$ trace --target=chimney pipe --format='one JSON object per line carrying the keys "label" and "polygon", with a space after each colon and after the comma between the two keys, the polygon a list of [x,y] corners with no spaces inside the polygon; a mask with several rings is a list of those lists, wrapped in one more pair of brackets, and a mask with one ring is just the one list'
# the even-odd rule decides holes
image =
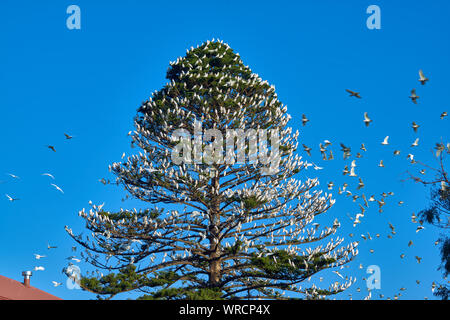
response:
{"label": "chimney pipe", "polygon": [[24,278],[23,284],[27,287],[31,287],[30,283],[30,279],[32,275],[32,272],[30,271],[25,271],[21,273]]}

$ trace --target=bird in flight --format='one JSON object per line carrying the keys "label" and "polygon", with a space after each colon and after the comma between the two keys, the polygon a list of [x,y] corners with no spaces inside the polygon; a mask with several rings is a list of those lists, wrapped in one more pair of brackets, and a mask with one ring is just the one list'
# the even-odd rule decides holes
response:
{"label": "bird in flight", "polygon": [[68,260],[72,260],[78,263],[79,263],[82,261],[75,256],[71,256],[66,258]]}
{"label": "bird in flight", "polygon": [[98,180],[98,181],[105,185],[110,183],[109,180],[107,180],[103,178],[101,179]]}
{"label": "bird in flight", "polygon": [[422,70],[419,70],[419,83],[420,81],[422,85],[425,85],[426,83],[429,79],[426,77],[425,76]]}
{"label": "bird in flight", "polygon": [[327,160],[326,151],[327,151],[326,148],[326,146],[325,148],[321,142],[319,145],[319,147],[322,157],[323,160]]}
{"label": "bird in flight", "polygon": [[389,136],[386,136],[382,142],[380,143],[383,145],[388,145],[389,143],[388,142]]}
{"label": "bird in flight", "polygon": [[16,175],[9,173],[8,175],[13,178],[16,179],[20,179],[20,177]]}
{"label": "bird in flight", "polygon": [[34,271],[43,271],[46,269],[44,267],[40,266],[35,266],[34,269]]}
{"label": "bird in flight", "polygon": [[303,145],[304,150],[310,157],[311,155],[311,151],[312,149],[304,144]]}
{"label": "bird in flight", "polygon": [[[361,196],[364,202],[364,204],[368,209],[369,205],[367,199],[364,193],[363,192],[362,196]],[[364,187],[364,184],[362,180],[360,179],[362,178],[359,178],[360,180],[358,189],[360,189]]]}
{"label": "bird in flight", "polygon": [[21,199],[15,198],[13,198],[7,194],[5,194],[9,201],[12,202],[19,200]]}
{"label": "bird in flight", "polygon": [[345,175],[349,174],[350,170],[349,172],[348,166],[345,166],[343,170],[343,175]]}
{"label": "bird in flight", "polygon": [[358,190],[362,189],[362,187],[363,189],[365,185],[364,184],[361,178],[359,178],[359,183],[357,189]]}
{"label": "bird in flight", "polygon": [[343,274],[341,274],[337,271],[331,271],[334,273],[343,279],[345,278],[341,275]]}
{"label": "bird in flight", "polygon": [[438,143],[436,143],[435,149],[437,150],[436,153],[436,157],[440,157],[440,156],[443,150],[444,152],[445,148],[444,144]]}
{"label": "bird in flight", "polygon": [[334,160],[334,156],[332,150],[329,151],[329,155],[327,159],[328,160]]}
{"label": "bird in flight", "polygon": [[323,168],[324,167],[320,167],[313,163],[313,166],[314,170],[322,170]]}
{"label": "bird in flight", "polygon": [[56,246],[51,246],[48,242],[47,246],[48,250],[52,249],[56,249],[58,247]]}
{"label": "bird in flight", "polygon": [[65,136],[67,140],[69,140],[73,138],[73,136],[69,135],[66,133],[64,133]]}
{"label": "bird in flight", "polygon": [[372,120],[368,117],[368,113],[366,111],[364,114],[364,122],[366,126],[367,128],[373,120]]}
{"label": "bird in flight", "polygon": [[441,113],[440,118],[441,120],[445,118],[447,115],[448,117],[448,113],[444,111],[444,112]]}
{"label": "bird in flight", "polygon": [[433,294],[436,288],[436,283],[433,281],[432,283],[431,290],[433,292]]}
{"label": "bird in flight", "polygon": [[417,104],[417,99],[421,98],[416,94],[416,90],[414,89],[411,90],[411,95],[410,97],[413,103]]}
{"label": "bird in flight", "polygon": [[343,156],[344,160],[350,157],[351,153],[351,148],[346,146],[342,143],[340,143],[341,149],[342,153],[343,151]]}
{"label": "bird in flight", "polygon": [[52,281],[53,286],[56,287],[60,286],[63,284],[60,282]]}
{"label": "bird in flight", "polygon": [[392,234],[393,234],[397,233],[395,232],[395,228],[389,221],[388,225],[389,223],[389,227],[391,230]]}
{"label": "bird in flight", "polygon": [[49,145],[46,147],[50,149],[54,152],[56,152],[56,150],[54,146],[50,145]]}
{"label": "bird in flight", "polygon": [[53,175],[49,173],[44,173],[41,175],[46,176],[47,176],[53,179],[54,180],[55,179]]}
{"label": "bird in flight", "polygon": [[421,125],[419,125],[414,122],[412,122],[412,127],[415,133],[417,133],[417,131],[420,126]]}
{"label": "bird in flight", "polygon": [[332,190],[332,189],[334,185],[335,184],[331,181],[327,184],[328,190]]}
{"label": "bird in flight", "polygon": [[50,184],[54,187],[63,194],[64,194],[64,192],[60,187],[55,184]]}
{"label": "bird in flight", "polygon": [[43,258],[47,257],[44,255],[34,254],[35,258],[38,260],[42,258]]}
{"label": "bird in flight", "polygon": [[347,89],[346,90],[350,95],[350,97],[355,97],[361,99],[360,93],[359,92],[355,92],[351,90]]}
{"label": "bird in flight", "polygon": [[415,147],[418,146],[419,138],[414,139],[416,140],[411,144],[411,147]]}
{"label": "bird in flight", "polygon": [[307,119],[307,118],[305,114],[302,114],[302,125],[304,126],[311,120]]}

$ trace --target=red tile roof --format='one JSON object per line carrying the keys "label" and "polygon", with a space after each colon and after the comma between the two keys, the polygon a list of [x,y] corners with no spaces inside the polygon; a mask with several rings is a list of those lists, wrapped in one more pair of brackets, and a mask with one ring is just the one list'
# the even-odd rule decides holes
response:
{"label": "red tile roof", "polygon": [[22,283],[6,277],[0,275],[0,300],[63,300],[41,290],[31,286],[27,287]]}

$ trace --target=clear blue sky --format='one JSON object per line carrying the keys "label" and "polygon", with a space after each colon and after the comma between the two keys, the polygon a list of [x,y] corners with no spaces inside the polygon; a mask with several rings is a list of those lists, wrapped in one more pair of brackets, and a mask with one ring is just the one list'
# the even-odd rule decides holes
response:
{"label": "clear blue sky", "polygon": [[[401,181],[407,169],[414,170],[405,158],[410,151],[419,159],[431,162],[431,149],[436,141],[449,139],[449,119],[439,120],[440,112],[449,111],[448,95],[450,67],[450,28],[448,24],[450,2],[446,1],[222,1],[127,1],[22,1],[2,0],[0,4],[0,132],[2,152],[0,165],[0,274],[21,281],[21,272],[42,264],[47,270],[33,273],[32,284],[64,299],[91,299],[93,295],[61,286],[53,289],[51,281],[66,281],[60,270],[65,266],[73,243],[63,229],[67,224],[77,233],[83,231],[84,223],[76,214],[92,200],[110,210],[136,205],[132,201],[122,202],[123,192],[116,187],[103,185],[97,181],[103,177],[110,178],[107,165],[119,160],[123,152],[131,153],[127,132],[132,129],[132,119],[140,103],[165,83],[165,75],[169,62],[185,54],[186,49],[213,38],[220,38],[229,44],[255,72],[275,86],[279,97],[293,117],[291,125],[300,131],[300,142],[314,148],[312,160],[326,169],[306,172],[310,177],[319,176],[323,190],[329,180],[340,186],[346,180],[353,188],[358,182],[341,174],[344,164],[338,142],[351,146],[354,155],[363,141],[369,150],[358,162],[357,172],[365,181],[367,195],[390,191],[395,192],[381,215],[373,204],[360,225],[354,229],[347,214],[355,215],[359,210],[356,203],[332,190],[338,203],[321,221],[326,222],[338,218],[343,224],[340,235],[348,239],[351,231],[360,242],[360,256],[342,274],[358,276],[358,282],[338,298],[363,298],[367,293],[364,278],[366,265],[380,265],[382,289],[373,291],[391,297],[402,287],[407,288],[400,298],[421,299],[425,296],[432,298],[431,282],[442,278],[437,270],[439,254],[434,242],[439,233],[430,226],[416,235],[416,225],[410,222],[411,214],[427,206],[429,193],[423,186]],[[66,25],[66,7],[76,3],[81,9],[81,30],[67,30]],[[381,6],[382,30],[368,30],[366,9],[371,3]],[[325,139],[332,141],[336,161],[322,162],[317,147]],[[379,240],[363,241],[359,235],[366,232],[382,234]],[[412,104],[408,97],[414,86],[421,97],[418,105]],[[431,80],[423,87],[418,81],[418,69],[422,69]],[[360,91],[363,99],[348,98],[345,88]],[[386,237],[389,232],[388,221],[396,226],[397,234],[392,240]],[[362,120],[366,110],[374,122],[366,129]],[[412,120],[422,125],[416,135],[410,127]],[[379,143],[386,135],[390,135],[390,146],[382,147]],[[303,112],[311,121],[305,128],[300,125]],[[338,280],[333,273],[320,274],[328,281]],[[417,135],[421,144],[413,150],[409,146]],[[22,200],[11,203],[4,197],[6,193]],[[56,183],[65,191],[64,196],[49,184]],[[44,259],[35,261],[33,253],[49,255]],[[391,156],[394,149],[402,149],[400,158]],[[386,168],[377,167],[380,158],[385,160]],[[64,131],[75,137],[69,141],[65,141]],[[46,242],[59,247],[48,252]],[[40,175],[45,172],[53,174],[56,180]],[[421,265],[415,262],[415,254],[423,258]],[[57,153],[50,151],[45,145],[54,145]],[[12,179],[7,173],[17,174],[21,179]],[[415,244],[408,249],[407,244],[411,238]],[[89,270],[88,266],[80,264],[81,270]],[[401,200],[405,202],[403,206],[396,205]]]}

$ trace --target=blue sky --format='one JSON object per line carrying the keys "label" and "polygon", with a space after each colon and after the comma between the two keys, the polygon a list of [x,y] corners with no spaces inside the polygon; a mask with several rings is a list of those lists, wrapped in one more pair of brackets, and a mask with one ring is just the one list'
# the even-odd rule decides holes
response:
{"label": "blue sky", "polygon": [[[73,242],[65,233],[64,226],[69,225],[77,233],[83,231],[84,224],[77,214],[91,200],[95,203],[106,203],[105,208],[112,210],[137,205],[132,201],[122,202],[123,192],[116,187],[103,185],[97,180],[110,177],[107,165],[119,160],[123,152],[131,153],[127,131],[134,129],[132,120],[138,106],[165,83],[165,73],[170,62],[185,54],[186,49],[213,38],[224,40],[241,56],[245,64],[276,87],[279,98],[292,116],[291,126],[300,130],[300,142],[314,148],[311,160],[324,167],[322,171],[307,171],[306,176],[319,177],[323,190],[329,180],[340,186],[344,181],[354,187],[358,182],[342,175],[344,164],[339,148],[339,141],[357,150],[363,141],[369,150],[357,162],[357,171],[364,180],[367,195],[391,191],[395,193],[380,215],[375,205],[368,210],[362,224],[354,228],[346,214],[355,215],[359,209],[355,203],[333,190],[337,203],[322,221],[327,222],[337,217],[343,224],[340,235],[348,239],[351,231],[360,242],[360,256],[342,273],[358,277],[358,282],[336,298],[347,299],[350,292],[355,299],[366,296],[365,267],[377,264],[381,269],[381,289],[372,293],[393,297],[401,287],[407,288],[400,298],[413,299],[432,298],[431,283],[442,278],[437,270],[439,251],[433,244],[439,233],[430,226],[417,234],[409,216],[428,206],[429,192],[423,186],[401,181],[406,170],[417,171],[405,158],[407,153],[414,153],[416,158],[431,163],[431,151],[436,141],[449,139],[449,119],[439,120],[439,114],[449,109],[448,96],[450,65],[450,29],[448,25],[449,2],[435,0],[431,4],[420,1],[229,1],[154,2],[143,1],[26,1],[2,0],[0,6],[0,133],[3,155],[0,159],[0,274],[21,281],[21,272],[42,264],[47,270],[34,272],[32,285],[65,299],[91,299],[95,297],[80,290],[69,290],[64,286],[53,288],[50,281],[65,281],[61,270],[67,263]],[[381,8],[382,30],[368,30],[366,8],[374,3]],[[71,3],[81,7],[81,30],[68,30],[66,9]],[[325,139],[331,140],[337,161],[322,162],[317,145]],[[364,242],[359,235],[366,232],[382,234],[379,239]],[[423,87],[418,81],[418,69],[422,69],[431,80]],[[419,105],[412,104],[408,97],[412,88],[418,88]],[[346,88],[361,92],[362,100],[347,97]],[[388,240],[389,222],[397,227],[397,235]],[[362,121],[364,111],[374,120],[368,129]],[[311,120],[305,128],[300,125],[303,112]],[[412,120],[422,125],[416,135],[411,128]],[[338,280],[333,273],[320,274],[328,281]],[[416,137],[420,137],[420,146],[411,150],[410,145]],[[11,203],[4,197],[6,193],[22,200]],[[388,134],[391,145],[382,147],[380,143]],[[49,256],[39,261],[34,259],[33,252]],[[391,156],[394,149],[403,150],[400,158]],[[50,183],[56,183],[65,191],[62,195]],[[380,158],[385,160],[386,168],[377,167]],[[47,241],[59,248],[47,251]],[[75,136],[71,141],[65,140],[64,132]],[[40,175],[46,172],[53,174],[56,180]],[[415,254],[423,258],[420,265],[414,260]],[[18,175],[21,179],[12,179],[7,173]],[[411,238],[415,244],[408,249],[407,244]],[[55,145],[55,154],[46,145]],[[88,266],[80,264],[81,270],[89,270]],[[405,202],[403,206],[396,205],[401,200]]]}

